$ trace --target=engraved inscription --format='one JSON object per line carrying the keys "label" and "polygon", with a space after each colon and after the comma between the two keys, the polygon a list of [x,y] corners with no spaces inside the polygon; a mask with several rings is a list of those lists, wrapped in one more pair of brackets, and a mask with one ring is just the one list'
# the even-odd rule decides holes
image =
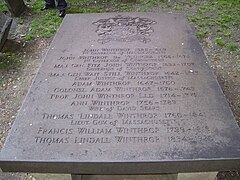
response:
{"label": "engraved inscription", "polygon": [[[43,113],[43,119],[50,120],[63,120],[69,122],[70,128],[68,130],[64,128],[60,129],[50,130],[43,128],[39,129],[35,138],[35,143],[40,143],[55,144],[60,143],[91,144],[98,143],[103,144],[114,143],[119,144],[134,143],[161,143],[165,139],[172,147],[171,143],[179,143],[183,141],[190,142],[209,140],[209,126],[204,122],[199,123],[197,127],[193,127],[189,122],[192,118],[196,118],[200,120],[206,117],[206,113],[198,110],[186,112],[179,111],[177,112],[166,111],[165,108],[176,109],[181,107],[182,102],[193,100],[198,97],[198,93],[194,84],[180,84],[179,82],[183,77],[188,78],[194,77],[199,73],[195,68],[196,64],[191,61],[191,57],[187,54],[179,53],[173,54],[166,48],[137,48],[105,48],[83,49],[82,54],[67,56],[62,56],[58,58],[58,64],[53,65],[54,72],[49,73],[49,77],[55,79],[68,78],[69,86],[60,86],[52,88],[50,91],[49,100],[63,102],[68,106],[77,110],[77,111],[71,114],[67,113],[59,113],[53,114],[47,113]],[[45,136],[51,134],[50,131],[61,133],[54,139],[49,139]],[[128,23],[129,17],[120,23]],[[95,23],[100,26],[106,20]],[[119,17],[113,21],[118,21],[123,17]],[[204,137],[198,135],[204,132]],[[161,137],[161,134],[166,134],[166,137]],[[106,21],[111,21],[111,18]]]}

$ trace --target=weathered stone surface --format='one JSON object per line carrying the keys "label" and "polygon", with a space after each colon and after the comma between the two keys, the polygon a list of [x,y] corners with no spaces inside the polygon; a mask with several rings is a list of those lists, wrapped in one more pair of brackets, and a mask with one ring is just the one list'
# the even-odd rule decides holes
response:
{"label": "weathered stone surface", "polygon": [[185,17],[180,14],[156,13],[114,13],[112,14],[95,14],[67,15],[50,48],[13,126],[10,134],[1,153],[1,168],[6,171],[56,172],[78,174],[135,174],[168,173],[203,171],[215,171],[240,167],[239,159],[240,155],[240,133],[231,111],[221,90],[211,71],[201,48],[187,22]]}
{"label": "weathered stone surface", "polygon": [[[1,51],[5,43],[5,42],[7,39],[11,26],[13,19],[11,18],[9,18],[5,20],[3,24],[3,27],[0,27],[0,51]],[[2,18],[4,16],[2,15],[1,17],[1,13],[0,16],[1,18],[4,19]]]}

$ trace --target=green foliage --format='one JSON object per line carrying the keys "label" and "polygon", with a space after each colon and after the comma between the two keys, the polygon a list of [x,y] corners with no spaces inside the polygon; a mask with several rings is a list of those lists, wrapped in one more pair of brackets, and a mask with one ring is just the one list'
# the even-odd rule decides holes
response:
{"label": "green foliage", "polygon": [[25,38],[27,41],[34,40],[34,38],[32,34],[27,34],[25,37]]}
{"label": "green foliage", "polygon": [[16,54],[11,52],[6,52],[1,54],[0,55],[0,70],[3,69],[7,69],[13,67],[14,67],[21,62],[20,61],[19,59],[18,59]]}
{"label": "green foliage", "polygon": [[[233,51],[238,48],[234,45],[236,42],[236,34],[234,37],[234,33],[236,30],[240,25],[240,11],[239,13],[240,5],[240,1],[231,0],[225,1],[227,0],[213,0],[212,2],[204,0],[199,2],[199,6],[196,6],[197,8],[196,12],[194,13],[189,14],[188,17],[189,21],[193,23],[195,25],[197,37],[201,39],[206,37],[206,35],[216,37],[215,41],[217,45],[228,48],[226,49],[232,51]],[[228,43],[229,45],[228,46],[224,46]]]}
{"label": "green foliage", "polygon": [[92,13],[111,12],[129,12],[133,11],[133,4],[134,6],[137,2],[133,0],[128,2],[126,1],[108,0],[95,0],[97,1],[89,0],[80,0],[82,1],[76,0],[71,0],[73,1],[68,1],[68,7],[67,12],[70,13]]}
{"label": "green foliage", "polygon": [[0,12],[3,12],[8,10],[7,7],[6,3],[2,0],[1,2],[0,0]]}
{"label": "green foliage", "polygon": [[[57,16],[58,12],[54,9],[50,9],[46,11],[40,11],[40,8],[44,5],[44,1],[33,0],[29,2],[28,1],[28,6],[31,6],[33,18],[29,25],[29,31],[25,37],[24,36],[25,40],[30,41],[35,39],[36,38],[48,38],[52,36],[57,30],[62,21],[62,19]],[[113,11],[120,12],[129,12],[133,11],[133,6],[136,2],[133,1],[129,3],[124,3],[120,1],[114,0],[100,0],[96,1],[90,0],[70,0],[72,1],[68,1],[68,4],[67,13],[90,13],[113,12]],[[24,23],[24,20],[22,18],[21,23]],[[151,3],[155,0],[150,0],[152,1],[148,3]]]}
{"label": "green foliage", "polygon": [[236,51],[237,50],[237,46],[235,44],[231,43],[229,44],[228,44],[227,48],[231,51]]}
{"label": "green foliage", "polygon": [[196,36],[199,38],[206,38],[209,32],[209,30],[207,29],[201,29],[196,32]]}
{"label": "green foliage", "polygon": [[225,46],[225,41],[221,38],[216,38],[216,40],[215,40],[217,45],[221,46]]}
{"label": "green foliage", "polygon": [[29,26],[29,33],[25,36],[25,40],[32,40],[38,37],[44,38],[48,38],[52,36],[54,34],[61,23],[62,21],[62,19],[57,16],[57,14],[56,10],[52,9],[50,9],[47,11],[40,11],[40,9],[43,5],[43,2],[39,1],[33,1],[31,5],[32,11],[34,17],[30,23]]}

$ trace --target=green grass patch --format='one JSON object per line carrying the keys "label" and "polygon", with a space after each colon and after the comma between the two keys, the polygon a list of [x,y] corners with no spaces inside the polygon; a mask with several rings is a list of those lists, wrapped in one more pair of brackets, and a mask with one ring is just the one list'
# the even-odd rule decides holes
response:
{"label": "green grass patch", "polygon": [[228,44],[227,48],[231,51],[236,51],[237,50],[237,46],[235,44],[231,43],[229,44]]}
{"label": "green grass patch", "polygon": [[[193,24],[196,30],[196,34],[199,39],[203,39],[207,36],[219,37],[214,40],[216,44],[222,47],[226,47],[226,50],[231,51],[235,51],[237,48],[236,43],[236,29],[238,29],[240,25],[240,0],[213,0],[212,2],[205,0],[202,1],[199,1],[199,5],[195,4],[196,11],[194,13],[188,14],[189,21]],[[224,45],[229,44],[226,46]],[[187,10],[187,8],[184,9]]]}
{"label": "green grass patch", "polygon": [[198,30],[196,33],[196,36],[199,38],[206,38],[208,36],[209,30],[207,29],[200,29],[202,30]]}
{"label": "green grass patch", "polygon": [[12,67],[15,67],[20,64],[20,60],[18,59],[16,54],[12,52],[4,52],[6,53],[2,53],[0,56],[0,67],[1,71],[3,68],[4,70],[8,69]]}
{"label": "green grass patch", "polygon": [[[28,6],[31,8],[33,17],[31,22],[29,24],[29,31],[25,37],[23,38],[28,41],[29,41],[33,40],[37,38],[48,38],[52,36],[57,30],[63,19],[58,17],[58,11],[54,9],[52,9],[45,11],[40,11],[40,8],[44,5],[44,1],[33,0],[29,2],[28,1]],[[134,11],[133,6],[138,2],[136,1],[129,1],[129,2],[113,0],[100,0],[96,1],[90,0],[70,0],[72,1],[68,1],[68,4],[67,13],[92,13],[115,12],[130,12]],[[153,0],[146,2],[152,4],[156,0]],[[24,24],[24,20],[21,20],[23,24]]]}
{"label": "green grass patch", "polygon": [[215,42],[216,42],[217,45],[221,46],[225,46],[225,41],[221,38],[216,38]]}
{"label": "green grass patch", "polygon": [[29,31],[25,37],[25,40],[34,40],[34,39],[39,37],[42,38],[48,38],[52,36],[55,33],[62,21],[62,19],[57,16],[57,11],[54,9],[50,9],[46,11],[40,11],[40,9],[43,5],[45,3],[37,1],[33,1],[33,2],[30,6],[32,10],[33,18],[29,25]]}
{"label": "green grass patch", "polygon": [[0,12],[4,12],[9,10],[8,9],[6,3],[2,0],[0,0]]}

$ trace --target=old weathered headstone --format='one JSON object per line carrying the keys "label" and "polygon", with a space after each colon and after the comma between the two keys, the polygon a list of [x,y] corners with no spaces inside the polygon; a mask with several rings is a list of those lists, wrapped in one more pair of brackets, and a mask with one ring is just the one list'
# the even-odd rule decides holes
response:
{"label": "old weathered headstone", "polygon": [[78,174],[134,174],[167,173],[202,171],[214,171],[240,168],[240,132],[232,113],[221,90],[210,69],[206,58],[198,42],[183,15],[179,14],[159,13],[112,13],[108,14],[93,14],[67,15],[62,24],[49,50],[33,84],[23,104],[1,153],[1,168],[6,171],[56,172]]}

